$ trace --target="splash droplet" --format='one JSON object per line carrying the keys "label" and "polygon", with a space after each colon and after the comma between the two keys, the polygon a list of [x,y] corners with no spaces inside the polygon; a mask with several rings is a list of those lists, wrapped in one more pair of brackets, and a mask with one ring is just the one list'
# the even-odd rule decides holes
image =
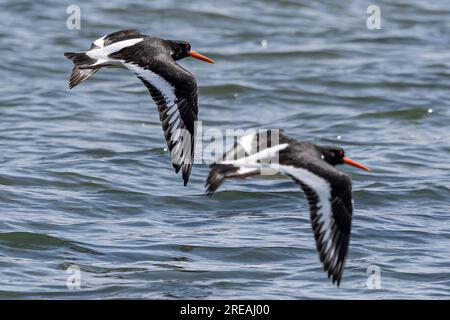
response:
{"label": "splash droplet", "polygon": [[428,113],[433,113],[433,109],[429,108],[431,109],[428,109]]}
{"label": "splash droplet", "polygon": [[261,47],[263,48],[267,48],[268,44],[268,41],[264,39],[264,40],[261,41]]}

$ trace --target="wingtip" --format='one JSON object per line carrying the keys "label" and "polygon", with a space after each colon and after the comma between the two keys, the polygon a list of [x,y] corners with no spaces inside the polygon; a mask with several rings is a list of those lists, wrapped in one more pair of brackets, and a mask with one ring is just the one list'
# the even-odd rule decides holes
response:
{"label": "wingtip", "polygon": [[324,264],[323,267],[324,271],[328,273],[327,274],[328,280],[329,278],[334,286],[335,284],[337,288],[339,288],[341,282],[343,272],[342,274],[341,270],[343,269],[337,271],[329,268]]}
{"label": "wingtip", "polygon": [[184,164],[182,168],[182,173],[184,184],[184,186],[188,186],[187,185],[189,181],[190,176],[192,168],[192,164]]}
{"label": "wingtip", "polygon": [[333,278],[333,284],[335,284],[338,289],[340,286],[341,280],[340,276],[335,277],[334,275]]}
{"label": "wingtip", "polygon": [[212,198],[213,194],[214,196],[215,190],[208,181],[207,181],[204,186],[206,190],[205,189],[205,194],[208,198]]}

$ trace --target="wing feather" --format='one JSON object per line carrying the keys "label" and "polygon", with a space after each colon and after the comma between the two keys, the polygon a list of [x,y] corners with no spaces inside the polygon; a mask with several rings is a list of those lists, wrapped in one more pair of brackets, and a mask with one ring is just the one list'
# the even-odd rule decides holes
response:
{"label": "wing feather", "polygon": [[181,92],[189,92],[189,89],[180,90],[173,84],[164,78],[163,76],[152,71],[149,66],[143,66],[130,62],[125,62],[123,65],[133,72],[143,83],[147,88],[157,107],[159,114],[168,148],[169,148],[172,162],[174,168],[177,174],[181,169],[185,185],[187,185],[193,164],[195,143],[195,122],[198,118],[197,96],[196,85],[191,88],[193,91],[187,95],[182,95]]}

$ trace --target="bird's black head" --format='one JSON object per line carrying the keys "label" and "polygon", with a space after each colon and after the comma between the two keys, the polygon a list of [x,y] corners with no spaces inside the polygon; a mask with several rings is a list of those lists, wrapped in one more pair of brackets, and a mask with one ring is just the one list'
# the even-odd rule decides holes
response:
{"label": "bird's black head", "polygon": [[191,45],[187,41],[177,40],[167,40],[167,42],[171,48],[172,52],[171,54],[172,58],[176,61],[187,57],[193,57],[210,63],[214,63],[215,62],[211,59],[196,52],[191,49]]}
{"label": "bird's black head", "polygon": [[320,147],[320,150],[322,154],[321,158],[328,163],[334,166],[340,164],[347,164],[364,170],[369,171],[369,168],[365,166],[360,163],[353,160],[345,156],[345,152],[342,148],[338,147],[330,147],[324,146],[326,147]]}
{"label": "bird's black head", "polygon": [[345,152],[342,148],[338,147],[331,147],[325,146],[320,148],[322,153],[322,157],[321,158],[328,163],[334,166],[339,164],[343,164],[344,162]]}
{"label": "bird's black head", "polygon": [[190,56],[191,46],[187,41],[171,40],[166,41],[169,43],[172,50],[172,54],[171,55],[174,60],[179,60],[184,58]]}

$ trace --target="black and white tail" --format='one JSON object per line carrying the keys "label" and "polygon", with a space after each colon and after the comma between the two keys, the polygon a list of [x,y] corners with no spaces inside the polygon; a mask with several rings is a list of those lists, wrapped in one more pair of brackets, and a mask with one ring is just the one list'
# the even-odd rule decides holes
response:
{"label": "black and white tail", "polygon": [[63,55],[74,63],[71,76],[69,83],[69,88],[71,89],[87,80],[100,69],[101,65],[91,66],[96,63],[96,60],[89,57],[84,53],[79,53],[67,52]]}
{"label": "black and white tail", "polygon": [[231,164],[225,164],[215,163],[210,166],[210,170],[205,186],[207,195],[211,197],[218,188],[224,181],[227,178],[236,177],[240,168]]}

